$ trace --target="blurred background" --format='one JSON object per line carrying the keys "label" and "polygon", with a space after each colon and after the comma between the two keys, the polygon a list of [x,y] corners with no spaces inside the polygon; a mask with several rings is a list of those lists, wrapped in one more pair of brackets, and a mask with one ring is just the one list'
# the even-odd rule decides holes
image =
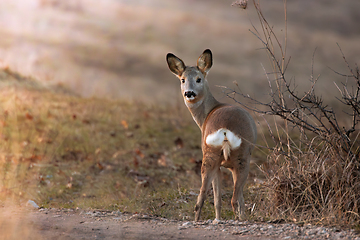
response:
{"label": "blurred background", "polygon": [[[200,133],[183,103],[178,80],[168,69],[165,57],[170,51],[184,60],[187,65],[194,65],[204,49],[211,48],[214,58],[214,64],[208,76],[210,86],[217,100],[231,102],[222,86],[237,90],[265,102],[269,94],[269,84],[274,78],[268,57],[261,42],[253,33],[262,31],[255,9],[250,0],[246,10],[232,6],[233,0],[0,0],[0,209],[6,199],[24,205],[30,200],[42,207],[118,210],[128,212],[142,212],[170,218],[186,220],[193,219],[193,209],[200,184],[201,149],[200,144]],[[313,85],[310,79],[320,77],[315,87],[317,96],[322,96],[327,104],[341,110],[339,118],[346,118],[344,126],[350,126],[352,121],[336,97],[341,97],[335,83],[339,86],[348,80],[330,69],[345,74],[349,73],[338,43],[353,70],[360,61],[360,0],[287,0],[287,27],[286,29],[283,0],[260,0],[261,10],[275,32],[281,44],[285,44],[285,28],[287,31],[287,57],[290,61],[286,73],[300,95]],[[246,203],[256,202],[265,209],[270,201],[264,201],[258,187],[265,178],[259,166],[267,166],[269,155],[265,148],[259,147],[252,156]],[[232,180],[230,173],[224,172],[225,217],[229,219],[233,217],[231,208]],[[0,212],[0,233],[8,232],[12,236],[33,226],[8,228],[8,217]],[[213,206],[207,201],[203,215],[204,219],[214,218]],[[257,143],[261,146],[267,146],[267,129]],[[64,88],[84,97],[99,97],[83,99],[72,94],[61,94]],[[268,128],[267,122],[260,120],[258,131]],[[296,143],[299,135],[296,131],[293,135]],[[310,156],[329,156],[316,153]],[[12,239],[24,239],[27,237],[12,237]],[[21,75],[34,77],[34,81]],[[337,218],[338,223],[345,218]],[[329,190],[337,193],[343,191]]]}
{"label": "blurred background", "polygon": [[[234,88],[234,81],[237,81],[242,91],[258,98],[268,95],[268,85],[264,69],[271,73],[266,52],[261,49],[261,43],[249,30],[260,29],[254,6],[249,2],[247,10],[231,7],[233,0],[100,0],[0,0],[0,56],[1,64],[26,75],[30,75],[50,84],[63,84],[82,96],[94,96],[173,104],[182,101],[177,80],[168,70],[165,60],[165,54],[171,52],[183,59],[187,65],[194,65],[198,57],[204,49],[210,48],[214,55],[214,64],[208,79],[216,97],[225,102],[227,97],[218,85]],[[345,81],[328,68],[347,74],[347,69],[336,43],[340,45],[350,63],[359,62],[360,38],[360,1],[356,0],[297,0],[292,0],[287,2],[288,34],[287,56],[291,58],[287,74],[294,79],[300,90],[311,85],[309,81],[312,70],[312,57],[315,50],[314,66],[314,77],[321,75],[317,89],[322,94],[337,90],[333,82]],[[284,8],[282,0],[260,1],[262,10],[267,20],[274,25],[281,42],[285,27],[284,20]]]}

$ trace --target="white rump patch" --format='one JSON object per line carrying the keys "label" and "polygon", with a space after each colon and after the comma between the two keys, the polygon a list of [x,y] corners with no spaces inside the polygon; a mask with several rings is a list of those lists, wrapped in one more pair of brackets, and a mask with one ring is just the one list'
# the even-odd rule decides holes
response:
{"label": "white rump patch", "polygon": [[223,147],[223,146],[225,142],[229,143],[231,150],[235,149],[239,147],[242,141],[241,139],[232,132],[230,130],[223,128],[220,129],[213,133],[208,135],[206,138],[206,144],[211,146],[218,147]]}

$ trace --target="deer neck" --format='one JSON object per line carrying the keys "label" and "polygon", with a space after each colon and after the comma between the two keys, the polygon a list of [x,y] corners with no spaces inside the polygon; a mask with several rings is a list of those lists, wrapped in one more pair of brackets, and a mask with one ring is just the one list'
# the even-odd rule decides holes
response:
{"label": "deer neck", "polygon": [[206,118],[211,111],[213,109],[221,104],[215,99],[209,90],[207,86],[206,88],[207,91],[206,91],[203,98],[198,101],[199,102],[193,103],[188,102],[184,101],[189,110],[195,122],[196,122],[200,129],[202,129],[204,123]]}

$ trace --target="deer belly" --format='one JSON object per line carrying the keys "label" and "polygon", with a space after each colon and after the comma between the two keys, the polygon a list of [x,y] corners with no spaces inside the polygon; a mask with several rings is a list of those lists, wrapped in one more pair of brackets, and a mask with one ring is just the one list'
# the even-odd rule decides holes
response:
{"label": "deer belly", "polygon": [[229,130],[224,128],[222,128],[212,133],[208,135],[207,134],[206,141],[205,139],[206,144],[214,147],[221,147],[224,149],[226,146],[226,144],[230,151],[231,150],[238,149],[236,148],[240,147],[242,141],[239,137]]}

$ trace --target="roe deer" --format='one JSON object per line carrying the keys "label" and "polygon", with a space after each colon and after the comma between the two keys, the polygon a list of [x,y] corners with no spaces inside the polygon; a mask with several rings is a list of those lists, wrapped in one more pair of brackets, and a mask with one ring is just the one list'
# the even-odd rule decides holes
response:
{"label": "roe deer", "polygon": [[167,63],[170,69],[181,81],[181,89],[185,104],[188,108],[193,118],[201,130],[202,136],[202,147],[203,157],[201,169],[201,174],[202,184],[195,208],[195,221],[199,221],[201,210],[211,183],[213,188],[214,196],[215,213],[217,221],[221,219],[221,186],[220,188],[221,178],[220,166],[228,168],[232,172],[234,184],[234,188],[231,203],[236,218],[243,219],[245,216],[245,206],[243,194],[243,188],[249,172],[249,168],[250,156],[257,138],[257,132],[255,122],[248,112],[239,107],[221,103],[216,100],[211,93],[206,78],[208,72],[212,66],[212,52],[208,49],[197,59],[197,66],[190,67],[185,65],[183,61],[172,53],[168,53],[166,57]]}

